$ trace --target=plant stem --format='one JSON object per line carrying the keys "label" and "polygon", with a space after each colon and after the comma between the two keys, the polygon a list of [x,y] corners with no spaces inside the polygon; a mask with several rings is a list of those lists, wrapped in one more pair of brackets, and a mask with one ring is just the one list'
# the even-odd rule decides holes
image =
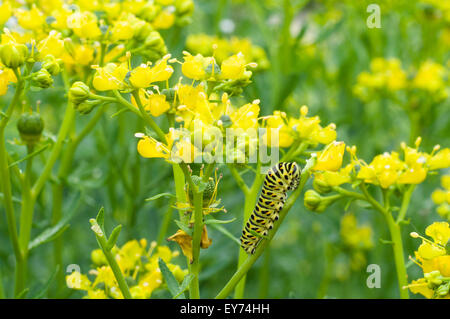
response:
{"label": "plant stem", "polygon": [[95,232],[96,237],[101,248],[108,262],[108,263],[112,270],[117,281],[119,287],[125,299],[132,299],[132,297],[127,284],[123,275],[115,259],[110,250],[107,249],[107,243],[105,237],[105,235],[101,236],[100,236],[96,233]]}
{"label": "plant stem", "polygon": [[[393,218],[390,210],[388,210],[384,207],[370,195],[366,188],[365,183],[360,184],[360,188],[363,192],[365,196],[367,201],[377,210],[382,213],[385,218],[390,233],[392,244],[394,256],[395,265],[397,274],[400,298],[405,299],[409,299],[409,293],[407,289],[402,288],[407,285],[407,275],[404,257],[403,248],[403,244],[401,234],[401,229],[400,224],[396,222]],[[404,208],[406,213],[407,206],[405,203],[405,199],[403,202],[401,212]],[[404,197],[405,196],[412,196],[405,193]],[[388,203],[386,203],[386,207],[390,207]],[[401,216],[399,213],[399,217]]]}
{"label": "plant stem", "polygon": [[[252,212],[256,203],[261,185],[263,181],[263,175],[257,174],[251,187],[246,194],[244,192],[245,198],[244,206],[243,227],[244,227]],[[242,299],[244,295],[245,287],[246,275],[244,274],[241,281],[237,283],[234,297],[237,299]],[[247,258],[247,253],[240,247],[239,254],[238,264],[237,268],[240,269]]]}
{"label": "plant stem", "polygon": [[0,181],[1,189],[3,193],[4,203],[7,220],[8,231],[13,248],[16,261],[15,295],[21,292],[24,288],[24,279],[18,274],[22,273],[18,269],[22,267],[23,257],[18,235],[12,195],[12,191],[10,173],[8,162],[8,154],[6,148],[6,144],[5,129],[13,113],[15,106],[19,104],[20,98],[24,88],[24,83],[18,71],[14,70],[17,80],[16,89],[12,100],[0,122],[0,170],[1,176]]}
{"label": "plant stem", "polygon": [[399,224],[403,221],[404,221],[409,205],[413,191],[415,190],[415,186],[413,183],[411,186],[410,184],[408,188],[405,192],[403,196],[402,203],[396,222],[398,224]]}
{"label": "plant stem", "polygon": [[386,221],[389,229],[391,238],[393,250],[398,282],[400,297],[402,299],[409,299],[409,294],[408,290],[403,288],[408,285],[407,279],[407,275],[404,256],[403,250],[403,246],[401,234],[401,229],[400,225],[395,222],[390,212],[388,212],[385,216]]}
{"label": "plant stem", "polygon": [[194,210],[194,225],[192,245],[193,260],[191,268],[191,272],[194,276],[190,286],[190,299],[200,299],[199,284],[200,260],[200,248],[201,240],[203,229],[203,192],[193,192]]}

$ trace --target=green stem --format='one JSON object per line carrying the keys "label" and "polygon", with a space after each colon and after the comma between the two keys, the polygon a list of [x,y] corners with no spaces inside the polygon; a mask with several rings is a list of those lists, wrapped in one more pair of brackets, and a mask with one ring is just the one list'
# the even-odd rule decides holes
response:
{"label": "green stem", "polygon": [[[187,199],[186,194],[184,189],[185,185],[185,177],[182,170],[178,164],[174,164],[172,165],[173,169],[174,179],[175,185],[175,189],[177,201],[179,203],[185,203]],[[180,220],[183,224],[187,224],[188,222],[188,216],[186,215],[184,210],[180,209],[179,210],[179,214]]]}
{"label": "green stem", "polygon": [[[377,210],[382,213],[385,218],[389,230],[392,243],[395,264],[398,281],[399,290],[400,298],[405,299],[409,299],[409,293],[407,289],[403,289],[407,284],[407,275],[404,256],[403,247],[403,243],[401,235],[401,228],[399,224],[395,222],[394,218],[392,216],[391,212],[384,207],[370,195],[366,188],[365,183],[360,184],[360,188],[363,192],[365,196],[367,201]],[[386,206],[389,207],[389,203],[386,202]],[[404,206],[402,204],[402,209]]]}
{"label": "green stem", "polygon": [[274,224],[274,228],[270,231],[266,239],[262,239],[256,250],[254,254],[247,257],[235,273],[215,298],[218,299],[223,299],[227,297],[238,283],[239,283],[266,248],[268,246],[275,235],[287,214],[292,207],[299,196],[300,196],[305,185],[310,176],[310,172],[309,170],[312,165],[305,167],[302,173],[301,181],[299,187],[290,195],[283,208],[280,212],[279,220]]}
{"label": "green stem", "polygon": [[5,129],[13,113],[15,106],[19,104],[20,98],[24,88],[24,83],[18,71],[14,70],[17,80],[16,89],[12,100],[0,122],[0,172],[1,174],[0,183],[3,194],[4,203],[7,220],[8,231],[13,248],[16,261],[15,295],[19,293],[23,290],[25,285],[24,280],[20,275],[19,267],[21,268],[23,261],[23,257],[21,249],[17,230],[16,219],[14,210],[10,172],[8,162],[8,154],[6,148],[6,144]]}
{"label": "green stem", "polygon": [[413,184],[411,185],[409,185],[403,196],[402,202],[398,216],[396,222],[398,224],[404,221],[409,205],[413,191],[415,190],[415,185]]}
{"label": "green stem", "polygon": [[[263,180],[263,175],[257,174],[255,178],[251,188],[249,190],[245,195],[244,210],[243,223],[243,227],[245,227],[245,224],[253,211],[255,205],[259,194],[259,190],[262,184]],[[246,277],[245,273],[241,280],[237,283],[235,291],[235,299],[242,299],[244,295]],[[241,248],[240,248],[237,268],[240,269],[247,258],[247,253]]]}
{"label": "green stem", "polygon": [[141,102],[139,95],[139,92],[140,91],[136,90],[132,93],[141,114],[141,115],[145,121],[156,133],[162,142],[167,143],[166,138],[164,133],[159,127],[153,119],[145,110]]}
{"label": "green stem", "polygon": [[406,268],[403,250],[403,244],[401,234],[401,229],[400,225],[395,222],[390,212],[388,212],[385,217],[390,233],[392,244],[397,275],[400,297],[402,299],[409,299],[409,294],[408,289],[403,288],[408,285]]}
{"label": "green stem", "polygon": [[192,248],[193,260],[191,268],[191,272],[194,276],[190,286],[190,299],[200,299],[199,284],[200,260],[200,248],[201,240],[203,229],[203,192],[193,192],[194,210],[194,228],[193,233]]}
{"label": "green stem", "polygon": [[107,260],[109,265],[111,268],[117,281],[119,287],[125,299],[132,299],[132,297],[127,284],[123,275],[113,255],[110,250],[107,249],[107,243],[105,237],[105,235],[101,236],[100,236],[96,233],[95,232],[96,237],[101,248]]}

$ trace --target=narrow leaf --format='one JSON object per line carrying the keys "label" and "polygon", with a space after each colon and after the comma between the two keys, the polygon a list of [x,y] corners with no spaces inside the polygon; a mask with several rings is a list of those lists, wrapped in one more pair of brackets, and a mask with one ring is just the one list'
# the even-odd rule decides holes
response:
{"label": "narrow leaf", "polygon": [[222,226],[218,224],[212,224],[211,226],[231,239],[240,246],[240,240],[237,238],[225,228]]}
{"label": "narrow leaf", "polygon": [[167,266],[163,259],[159,258],[158,261],[160,270],[171,294],[175,297],[179,291],[180,289],[178,282],[172,273]]}
{"label": "narrow leaf", "polygon": [[183,294],[188,288],[191,282],[195,276],[192,274],[188,274],[190,275],[185,276],[182,283],[181,283],[179,292],[172,298],[176,299],[181,296],[182,297],[178,299],[185,299]]}
{"label": "narrow leaf", "polygon": [[17,294],[15,298],[18,299],[25,299],[29,291],[29,288],[25,288],[24,290]]}
{"label": "narrow leaf", "polygon": [[193,230],[186,225],[179,221],[180,220],[175,220],[175,222],[179,228],[191,236],[192,236],[192,234]]}
{"label": "narrow leaf", "polygon": [[230,219],[232,220],[220,220],[212,218],[209,219],[204,222],[204,224],[225,224],[233,222],[233,221],[237,219],[236,218]]}
{"label": "narrow leaf", "polygon": [[101,207],[96,218],[96,220],[99,225],[103,230],[104,227],[104,209],[105,208]]}
{"label": "narrow leaf", "polygon": [[109,251],[113,248],[117,241],[118,237],[120,234],[122,227],[122,225],[119,225],[115,227],[110,236],[107,242],[106,249]]}
{"label": "narrow leaf", "polygon": [[176,198],[176,196],[170,193],[162,193],[158,194],[152,197],[145,199],[145,201],[152,201],[158,199],[162,197],[169,197]]}
{"label": "narrow leaf", "polygon": [[46,283],[43,287],[33,298],[34,299],[41,299],[46,295],[48,290],[50,286],[57,274],[61,266],[57,265],[55,270],[50,277]]}

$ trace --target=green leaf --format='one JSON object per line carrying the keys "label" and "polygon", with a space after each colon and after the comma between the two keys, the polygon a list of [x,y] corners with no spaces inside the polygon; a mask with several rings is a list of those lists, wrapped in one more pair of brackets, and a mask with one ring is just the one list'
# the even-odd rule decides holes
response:
{"label": "green leaf", "polygon": [[208,219],[203,223],[206,224],[225,224],[230,223],[236,220],[236,218],[234,218],[230,220],[220,220],[212,218]]}
{"label": "green leaf", "polygon": [[83,198],[83,194],[76,200],[77,202],[75,204],[71,202],[70,205],[72,208],[58,223],[46,229],[36,237],[29,243],[28,249],[31,250],[45,243],[52,241],[57,238],[66,230],[70,227],[69,222],[73,217],[78,210]]}
{"label": "green leaf", "polygon": [[104,209],[105,208],[101,207],[97,215],[96,220],[99,225],[103,230],[104,227]]}
{"label": "green leaf", "polygon": [[191,236],[192,236],[192,234],[193,230],[186,225],[179,221],[180,220],[175,220],[175,222],[179,228]]}
{"label": "green leaf", "polygon": [[25,288],[25,289],[21,291],[21,292],[17,294],[15,298],[18,299],[26,299],[26,297],[29,291],[29,288]]}
{"label": "green leaf", "polygon": [[174,298],[176,296],[180,289],[178,282],[172,273],[167,266],[163,259],[159,258],[158,261],[161,272],[170,292]]}
{"label": "green leaf", "polygon": [[240,246],[240,240],[237,238],[225,228],[223,226],[216,224],[212,224],[211,226],[231,239]]}
{"label": "green leaf", "polygon": [[152,197],[145,199],[145,201],[152,201],[158,199],[162,197],[169,197],[176,198],[176,196],[170,193],[162,193],[158,194]]}
{"label": "green leaf", "polygon": [[50,277],[46,283],[43,287],[33,298],[34,299],[42,299],[46,295],[48,290],[50,286],[57,274],[61,266],[57,265],[55,270]]}
{"label": "green leaf", "polygon": [[[185,299],[183,294],[188,288],[191,282],[195,276],[192,274],[190,274],[184,277],[183,281],[180,286],[179,291],[173,298],[176,299]],[[177,298],[180,297],[182,298]]]}
{"label": "green leaf", "polygon": [[119,225],[115,227],[110,236],[108,240],[106,245],[106,249],[109,251],[113,248],[117,241],[118,237],[120,234],[122,227],[122,225]]}
{"label": "green leaf", "polygon": [[10,164],[9,167],[10,168],[20,163],[41,153],[42,152],[52,144],[53,143],[50,143],[46,144],[37,150],[26,156],[21,159],[18,160]]}
{"label": "green leaf", "polygon": [[66,230],[70,227],[70,224],[64,224],[60,222],[59,223],[54,226],[55,227],[48,228],[45,230],[28,244],[28,249],[31,250],[45,243],[52,241],[60,236]]}

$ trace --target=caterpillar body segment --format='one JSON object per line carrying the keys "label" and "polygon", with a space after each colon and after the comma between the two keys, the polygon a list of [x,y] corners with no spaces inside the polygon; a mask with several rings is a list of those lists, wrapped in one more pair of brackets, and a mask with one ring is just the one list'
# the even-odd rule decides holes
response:
{"label": "caterpillar body segment", "polygon": [[287,198],[287,191],[297,189],[300,179],[300,167],[294,162],[281,162],[268,170],[263,183],[262,190],[255,207],[249,219],[245,224],[241,238],[241,247],[249,254],[253,254],[262,238],[268,235],[269,230],[273,228],[275,222],[279,217],[279,213],[282,209]]}

